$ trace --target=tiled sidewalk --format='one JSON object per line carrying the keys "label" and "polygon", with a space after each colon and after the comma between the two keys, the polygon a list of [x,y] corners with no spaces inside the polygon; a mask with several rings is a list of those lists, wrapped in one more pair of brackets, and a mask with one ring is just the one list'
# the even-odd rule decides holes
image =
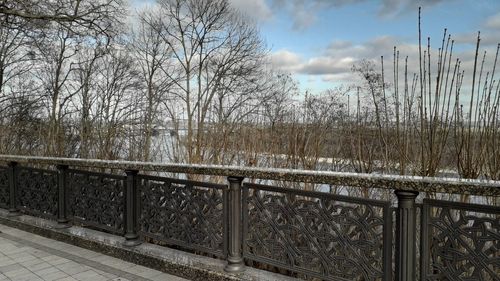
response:
{"label": "tiled sidewalk", "polygon": [[136,280],[142,281],[147,280],[157,281],[161,280],[176,281],[187,280],[181,278],[108,256],[72,245],[46,238],[6,226],[0,224],[0,280],[28,281],[49,280],[69,281],[73,280],[90,281],[113,280],[119,281]]}

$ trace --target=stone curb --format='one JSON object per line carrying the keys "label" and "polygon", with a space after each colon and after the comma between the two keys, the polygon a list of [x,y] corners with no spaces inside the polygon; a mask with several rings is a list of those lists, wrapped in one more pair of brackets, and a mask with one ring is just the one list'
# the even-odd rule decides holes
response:
{"label": "stone curb", "polygon": [[147,267],[187,279],[204,281],[219,280],[237,281],[242,280],[267,280],[271,281],[299,280],[297,279],[249,267],[242,273],[236,274],[226,273],[223,269],[226,263],[225,261],[198,255],[148,243],[144,243],[134,247],[126,247],[122,245],[124,238],[122,237],[94,230],[76,226],[63,229],[57,229],[57,223],[52,221],[25,215],[13,216],[8,216],[8,211],[0,208],[0,224],[15,228],[48,238],[64,242]]}

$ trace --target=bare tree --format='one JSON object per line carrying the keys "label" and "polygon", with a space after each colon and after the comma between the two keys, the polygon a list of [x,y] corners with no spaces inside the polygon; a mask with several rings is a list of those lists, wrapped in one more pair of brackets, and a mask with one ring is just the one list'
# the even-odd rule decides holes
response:
{"label": "bare tree", "polygon": [[[5,146],[9,144],[9,140],[18,139],[22,136],[16,134],[21,132],[18,125],[14,121],[20,119],[15,116],[18,112],[23,112],[32,105],[32,99],[26,96],[33,83],[26,83],[20,79],[30,78],[29,73],[32,68],[32,61],[34,57],[34,53],[30,48],[31,38],[29,38],[20,24],[14,28],[3,24],[0,27],[0,126],[5,133],[3,137],[0,137],[0,147],[7,149]],[[15,18],[9,17],[7,21],[15,21]],[[23,83],[24,87],[17,87]],[[26,108],[21,107],[26,106]]]}
{"label": "bare tree", "polygon": [[[178,133],[178,141],[185,141],[186,155],[185,161],[195,163],[204,162],[206,156],[204,146],[206,140],[203,133],[208,122],[212,105],[216,99],[225,104],[221,109],[219,105],[219,117],[232,112],[248,100],[258,87],[257,72],[261,70],[262,62],[264,55],[263,44],[256,29],[231,8],[227,0],[210,1],[206,0],[197,1],[183,0],[160,0],[159,4],[162,18],[161,32],[162,38],[171,50],[176,66],[176,70],[165,72],[173,83],[172,98],[180,100],[186,122],[187,131],[186,136],[181,139]],[[170,107],[169,112],[179,112]]]}
{"label": "bare tree", "polygon": [[142,125],[144,129],[143,152],[142,159],[145,161],[150,161],[151,157],[153,130],[158,122],[160,107],[165,100],[173,82],[167,75],[172,69],[172,48],[162,39],[162,15],[151,9],[140,12],[139,16],[139,23],[137,28],[133,30],[131,43],[129,45],[131,53],[134,57],[140,69],[143,88],[138,93],[142,93],[141,100],[143,116]]}
{"label": "bare tree", "polygon": [[95,109],[94,105],[98,97],[99,93],[96,81],[99,80],[100,69],[103,67],[102,62],[105,56],[109,55],[110,48],[111,46],[107,43],[111,40],[93,40],[90,42],[86,42],[82,47],[76,56],[75,60],[76,68],[72,73],[74,82],[72,85],[77,94],[74,99],[71,100],[78,116],[73,118],[79,119],[78,133],[79,139],[78,153],[79,157],[88,158],[93,156],[92,149],[95,145],[95,139],[93,136],[93,126],[95,121],[98,116],[94,113]]}
{"label": "bare tree", "polygon": [[97,86],[97,94],[95,102],[95,116],[94,126],[96,141],[96,157],[100,159],[115,159],[119,158],[136,159],[136,156],[141,149],[138,144],[134,142],[136,133],[138,135],[137,124],[141,120],[134,118],[134,112],[137,108],[137,99],[136,92],[140,84],[138,79],[139,73],[134,64],[134,60],[128,52],[119,46],[112,49],[109,54],[99,61],[102,65],[98,73],[99,79],[94,82]]}
{"label": "bare tree", "polygon": [[[15,27],[19,21],[29,22],[31,29],[39,28],[43,29],[51,27],[54,23],[64,28],[73,32],[112,33],[117,26],[115,23],[119,21],[126,3],[121,0],[70,0],[48,1],[26,0],[0,0],[0,22],[9,27]],[[15,17],[16,21],[8,20]]]}
{"label": "bare tree", "polygon": [[[366,95],[369,101],[365,103],[364,113],[360,112],[361,108],[358,109],[357,117],[358,127],[360,121],[364,119],[367,132],[376,131],[377,137],[372,140],[365,139],[364,141],[370,141],[368,150],[373,150],[376,155],[368,151],[364,151],[369,154],[368,158],[376,157],[378,162],[382,162],[378,166],[383,168],[387,168],[390,161],[388,139],[388,129],[390,110],[385,92],[385,84],[383,74],[376,71],[374,62],[366,60],[362,60],[358,65],[353,66],[352,71],[358,74],[362,79],[364,86],[357,89]],[[374,163],[371,159],[362,165],[364,170]],[[356,149],[359,158],[360,148],[367,146],[359,144]],[[371,121],[374,117],[374,122]],[[370,166],[369,170],[373,169]],[[358,103],[362,102],[358,100]]]}
{"label": "bare tree", "polygon": [[21,28],[10,28],[7,26],[2,25],[0,28],[0,100],[5,97],[5,85],[12,79],[27,72],[32,67],[27,63],[33,59],[34,53],[29,50],[30,38],[29,39]]}
{"label": "bare tree", "polygon": [[63,117],[69,113],[67,111],[69,102],[79,91],[72,87],[72,72],[78,67],[74,62],[74,58],[78,53],[82,43],[81,38],[63,28],[59,27],[45,32],[45,40],[36,42],[40,55],[44,59],[39,61],[39,66],[37,70],[38,77],[42,83],[44,91],[43,95],[45,98],[49,123],[45,141],[47,145],[45,154],[61,156],[65,154],[65,139],[62,122]]}

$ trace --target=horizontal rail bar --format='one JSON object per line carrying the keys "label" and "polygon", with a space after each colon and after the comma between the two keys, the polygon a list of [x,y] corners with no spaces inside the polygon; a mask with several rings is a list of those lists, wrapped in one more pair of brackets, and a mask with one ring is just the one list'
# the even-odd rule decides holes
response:
{"label": "horizontal rail bar", "polygon": [[284,169],[278,169],[232,166],[189,164],[142,162],[131,161],[63,158],[27,156],[7,155],[0,155],[0,162],[13,162],[35,164],[61,165],[130,170],[135,170],[209,175],[241,177],[324,184],[343,186],[352,186],[356,187],[414,191],[489,196],[500,196],[500,181],[459,179],[430,177],[351,173],[306,170]]}
{"label": "horizontal rail bar", "polygon": [[444,208],[450,208],[456,210],[460,210],[474,212],[478,212],[492,214],[500,214],[500,208],[496,206],[492,206],[481,204],[475,204],[459,202],[448,201],[442,200],[428,199],[424,199],[423,204],[431,207]]}
{"label": "horizontal rail bar", "polygon": [[145,175],[139,174],[137,179],[142,179],[150,181],[163,182],[169,182],[171,183],[184,185],[196,187],[206,188],[219,189],[219,190],[228,189],[227,185],[211,183],[206,182],[196,181],[187,180],[164,177]]}
{"label": "horizontal rail bar", "polygon": [[293,189],[275,186],[258,184],[248,183],[243,184],[250,189],[267,191],[307,197],[321,199],[326,199],[348,203],[366,205],[371,205],[379,207],[389,207],[391,202],[387,201],[373,199],[353,197],[322,192],[303,190]]}
{"label": "horizontal rail bar", "polygon": [[102,177],[107,179],[120,180],[126,180],[127,177],[124,175],[119,175],[106,173],[102,173],[89,171],[85,171],[74,169],[68,169],[67,172],[69,174],[74,174],[84,176],[98,177]]}
{"label": "horizontal rail bar", "polygon": [[36,168],[26,167],[20,167],[17,169],[22,170],[23,170],[31,172],[45,173],[49,174],[53,174],[53,175],[57,174],[57,171],[53,170],[45,169]]}

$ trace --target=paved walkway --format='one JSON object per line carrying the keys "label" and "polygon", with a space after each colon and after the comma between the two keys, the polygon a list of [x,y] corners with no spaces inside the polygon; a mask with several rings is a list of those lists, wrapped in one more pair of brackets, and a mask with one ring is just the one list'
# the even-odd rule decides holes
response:
{"label": "paved walkway", "polygon": [[165,280],[180,281],[185,279],[164,273],[138,265],[65,243],[49,239],[0,224],[0,280],[27,281],[49,280],[68,281],[74,280],[87,281],[113,280],[118,281],[136,280],[143,281],[149,280],[156,281]]}

